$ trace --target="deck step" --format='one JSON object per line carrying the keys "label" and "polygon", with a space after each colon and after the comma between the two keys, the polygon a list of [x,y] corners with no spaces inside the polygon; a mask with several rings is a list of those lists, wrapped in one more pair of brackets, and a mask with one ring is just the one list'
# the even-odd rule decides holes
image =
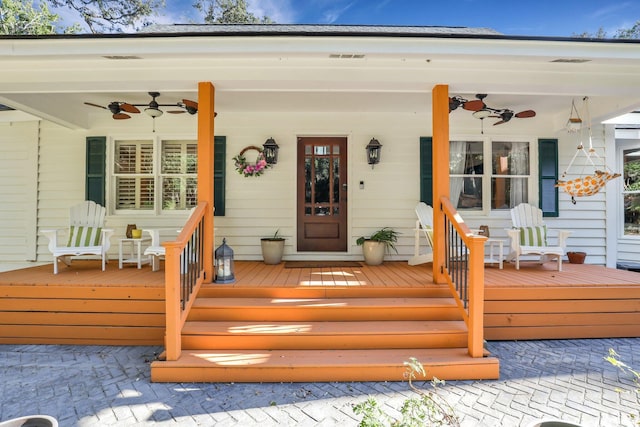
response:
{"label": "deck step", "polygon": [[460,320],[461,316],[453,298],[284,298],[280,299],[268,298],[206,298],[200,297],[195,300],[187,320],[192,321],[216,320],[239,321],[328,321],[332,320],[341,321],[407,320]]}
{"label": "deck step", "polygon": [[228,349],[371,349],[394,348],[444,348],[463,347],[467,345],[467,329],[464,321],[422,321],[417,321],[315,322],[236,322],[221,321],[215,322],[192,321],[186,322],[182,332],[182,349],[213,349],[217,350]]}
{"label": "deck step", "polygon": [[184,351],[178,361],[153,361],[151,368],[151,378],[153,382],[318,382],[345,381],[402,381],[405,370],[404,362],[413,357],[422,363],[427,373],[427,379],[434,377],[446,380],[466,380],[497,379],[499,375],[499,361],[493,357],[471,358],[465,348],[447,349],[413,349],[352,350],[282,350],[266,351],[262,350]]}
{"label": "deck step", "polygon": [[232,285],[216,284],[206,284],[199,290],[198,298],[244,298],[251,297],[274,298],[372,298],[395,297],[451,297],[451,292],[447,285],[440,285],[432,284],[416,287],[390,286],[386,287],[374,286],[336,286],[332,287],[320,286],[299,286],[295,287],[277,286],[248,286],[236,287]]}

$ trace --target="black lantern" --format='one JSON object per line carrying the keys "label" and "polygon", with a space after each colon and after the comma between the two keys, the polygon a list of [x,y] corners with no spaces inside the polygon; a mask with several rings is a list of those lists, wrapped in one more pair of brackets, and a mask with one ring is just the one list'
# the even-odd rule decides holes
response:
{"label": "black lantern", "polygon": [[372,138],[366,147],[368,164],[372,165],[373,170],[374,165],[379,163],[380,159],[381,151],[382,146],[376,138]]}
{"label": "black lantern", "polygon": [[276,142],[273,138],[269,138],[263,145],[263,153],[267,164],[272,165],[277,164],[279,147]]}
{"label": "black lantern", "polygon": [[215,251],[215,274],[216,276],[215,283],[231,283],[235,282],[234,271],[233,249],[226,245],[226,239],[223,238],[223,243]]}

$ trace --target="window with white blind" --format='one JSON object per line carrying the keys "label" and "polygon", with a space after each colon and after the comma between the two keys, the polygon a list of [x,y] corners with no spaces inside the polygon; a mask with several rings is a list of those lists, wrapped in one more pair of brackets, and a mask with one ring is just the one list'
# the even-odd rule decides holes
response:
{"label": "window with white blind", "polygon": [[187,141],[171,140],[172,141],[162,141],[161,165],[162,209],[169,210],[180,209],[178,210],[190,209],[197,205],[197,146],[195,142],[191,141]]}
{"label": "window with white blind", "polygon": [[112,176],[114,195],[115,211],[155,211],[187,210],[197,206],[197,141],[181,140],[115,140],[114,145]]}

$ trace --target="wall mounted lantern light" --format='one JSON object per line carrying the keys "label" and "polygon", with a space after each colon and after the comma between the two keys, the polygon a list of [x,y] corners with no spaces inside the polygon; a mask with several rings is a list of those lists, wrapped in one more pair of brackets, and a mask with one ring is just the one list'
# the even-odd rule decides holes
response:
{"label": "wall mounted lantern light", "polygon": [[366,147],[368,164],[372,165],[372,170],[375,164],[378,164],[380,160],[381,150],[382,146],[376,138],[372,138]]}
{"label": "wall mounted lantern light", "polygon": [[276,142],[273,138],[269,138],[263,145],[263,153],[267,164],[272,165],[277,164],[279,147]]}

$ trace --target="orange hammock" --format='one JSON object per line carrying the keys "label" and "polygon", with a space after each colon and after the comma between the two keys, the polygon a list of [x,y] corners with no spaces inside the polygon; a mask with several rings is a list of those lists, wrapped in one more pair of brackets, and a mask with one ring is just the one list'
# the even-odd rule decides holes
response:
{"label": "orange hammock", "polygon": [[572,203],[576,204],[575,197],[591,196],[595,194],[610,180],[622,176],[618,173],[605,172],[600,170],[595,170],[594,174],[583,177],[567,181],[563,181],[559,180],[555,186],[564,189],[565,192],[572,196]]}

